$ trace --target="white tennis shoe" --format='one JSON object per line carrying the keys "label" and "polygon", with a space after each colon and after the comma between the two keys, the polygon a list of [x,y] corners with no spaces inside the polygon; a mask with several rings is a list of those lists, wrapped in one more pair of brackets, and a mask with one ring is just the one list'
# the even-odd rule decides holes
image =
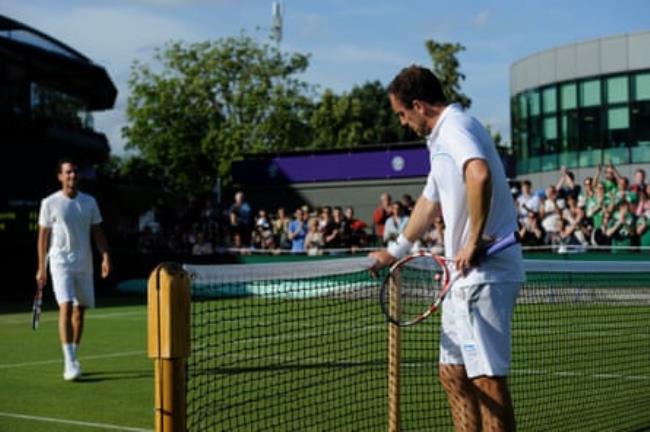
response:
{"label": "white tennis shoe", "polygon": [[75,360],[71,362],[66,362],[64,369],[63,378],[67,381],[72,381],[76,380],[81,377],[82,373],[78,360]]}

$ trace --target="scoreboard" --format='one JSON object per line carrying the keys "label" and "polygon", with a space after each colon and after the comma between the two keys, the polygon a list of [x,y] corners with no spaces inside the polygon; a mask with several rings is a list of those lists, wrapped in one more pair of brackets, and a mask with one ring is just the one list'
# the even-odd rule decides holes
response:
{"label": "scoreboard", "polygon": [[39,205],[38,201],[29,201],[22,200],[18,201],[0,201],[0,238],[6,241],[22,243],[24,242],[33,241],[38,230],[38,219]]}

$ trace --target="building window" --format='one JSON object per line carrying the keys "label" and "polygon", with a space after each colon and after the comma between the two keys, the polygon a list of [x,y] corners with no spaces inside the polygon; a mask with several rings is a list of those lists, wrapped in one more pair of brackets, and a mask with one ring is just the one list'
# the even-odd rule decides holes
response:
{"label": "building window", "polygon": [[577,91],[576,84],[568,84],[562,85],[561,90],[561,110],[568,110],[577,108]]}
{"label": "building window", "polygon": [[615,77],[607,79],[607,100],[608,104],[624,103],[628,102],[629,98],[628,89],[628,79],[625,75],[620,77]]}
{"label": "building window", "polygon": [[535,116],[539,116],[540,112],[540,95],[539,90],[535,90],[530,93],[529,97],[530,101],[530,116],[533,117]]}
{"label": "building window", "polygon": [[650,162],[650,73],[639,73],[634,76],[632,82],[632,88],[633,100],[631,112],[631,121],[633,138],[632,141],[633,145],[632,152],[632,162],[641,163],[645,163]]}
{"label": "building window", "polygon": [[570,151],[578,151],[578,128],[579,124],[578,119],[578,114],[576,110],[568,111],[562,114],[561,119],[561,140],[562,144],[561,149],[563,152]]}
{"label": "building window", "polygon": [[[608,108],[608,134],[607,147],[612,148],[624,148],[629,146],[629,128],[630,124],[629,117],[629,111],[628,107]],[[625,151],[622,155],[617,156],[617,160],[612,162],[621,163],[627,163],[627,152]]]}
{"label": "building window", "polygon": [[528,116],[528,109],[527,98],[525,94],[520,94],[518,97],[520,117],[522,119],[526,119]]}
{"label": "building window", "polygon": [[556,113],[557,99],[556,95],[557,91],[556,87],[551,87],[543,90],[542,97],[543,111],[545,114]]}
{"label": "building window", "polygon": [[600,79],[585,81],[580,84],[580,107],[586,107],[599,106],[601,103],[601,96]]}
{"label": "building window", "polygon": [[581,109],[580,113],[580,127],[579,131],[580,139],[580,150],[586,150],[597,149],[601,147],[600,142],[601,121],[600,116],[600,107],[596,108]]}
{"label": "building window", "polygon": [[644,73],[642,74],[638,74],[634,76],[633,85],[633,93],[635,101],[639,101],[650,100],[650,73]]}

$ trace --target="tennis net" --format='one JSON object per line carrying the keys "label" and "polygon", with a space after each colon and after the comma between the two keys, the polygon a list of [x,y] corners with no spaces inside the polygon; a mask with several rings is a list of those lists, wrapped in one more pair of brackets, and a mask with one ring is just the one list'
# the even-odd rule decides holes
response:
{"label": "tennis net", "polygon": [[[367,272],[369,261],[365,258],[341,258],[290,263],[207,266],[185,265],[192,279],[192,346],[186,372],[187,430],[361,431],[385,431],[387,427],[387,404],[388,326],[377,299],[381,279],[372,279]],[[520,431],[639,431],[650,427],[650,264],[639,262],[526,261],[527,281],[521,291],[513,322],[513,362],[509,380]],[[446,399],[437,377],[439,317],[435,314],[424,322],[401,331],[401,431],[452,430]]]}

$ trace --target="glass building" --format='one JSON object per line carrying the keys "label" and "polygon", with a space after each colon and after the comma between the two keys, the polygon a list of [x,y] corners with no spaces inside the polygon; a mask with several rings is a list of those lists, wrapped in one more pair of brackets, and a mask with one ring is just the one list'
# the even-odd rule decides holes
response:
{"label": "glass building", "polygon": [[535,54],[518,61],[511,66],[511,137],[519,176],[550,172],[555,176],[561,165],[573,170],[611,163],[620,166],[640,166],[650,164],[650,32],[642,32],[598,39],[559,47]]}

